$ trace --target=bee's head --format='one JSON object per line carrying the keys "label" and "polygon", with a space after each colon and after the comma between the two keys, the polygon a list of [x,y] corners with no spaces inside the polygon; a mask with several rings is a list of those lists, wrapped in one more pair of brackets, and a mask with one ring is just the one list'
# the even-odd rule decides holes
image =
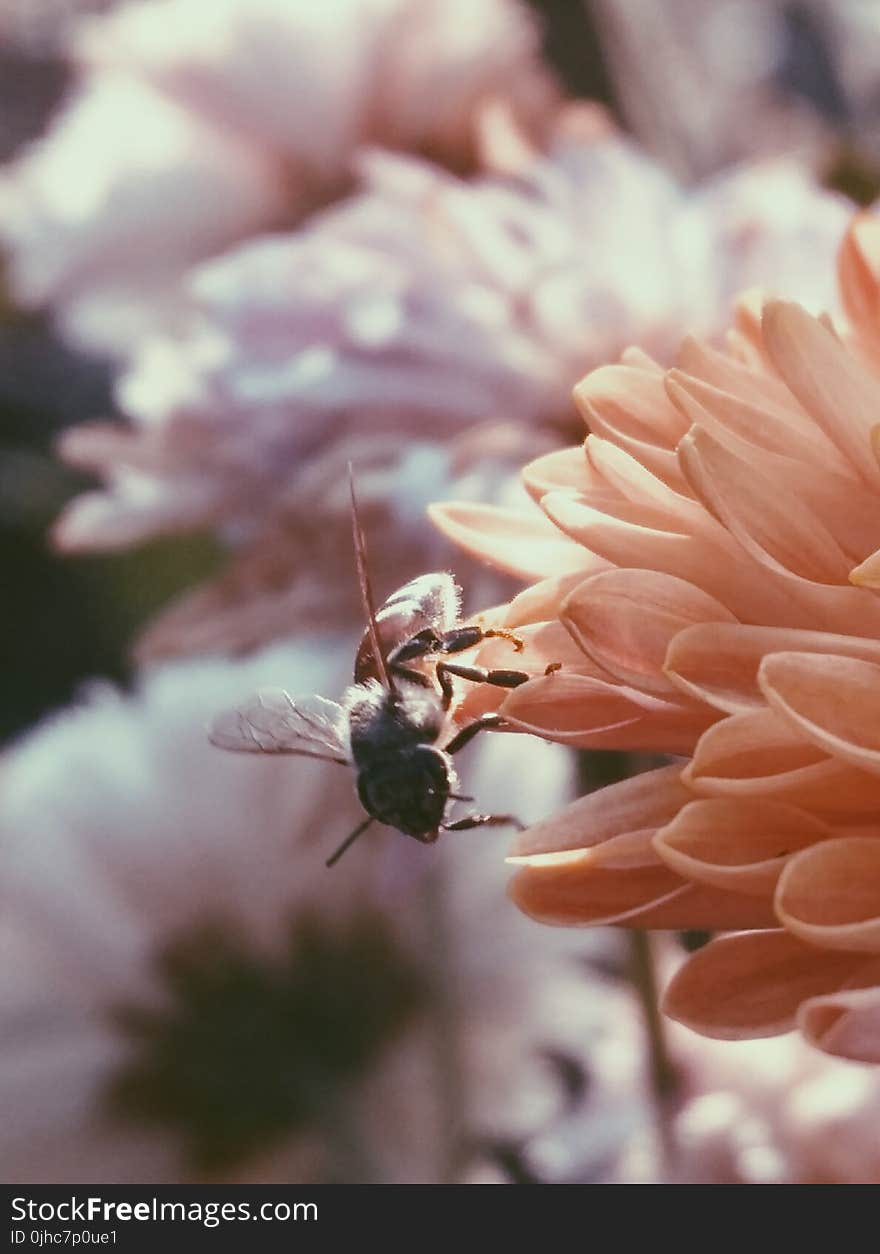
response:
{"label": "bee's head", "polygon": [[420,745],[410,752],[397,755],[381,763],[374,763],[359,773],[357,780],[357,790],[362,805],[370,816],[406,834],[419,838],[436,832],[442,822],[452,785],[450,760],[439,750],[430,746]]}

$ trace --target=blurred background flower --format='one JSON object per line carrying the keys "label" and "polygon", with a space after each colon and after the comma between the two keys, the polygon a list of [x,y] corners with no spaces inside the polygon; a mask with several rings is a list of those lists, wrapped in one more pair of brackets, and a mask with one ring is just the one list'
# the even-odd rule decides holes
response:
{"label": "blurred background flower", "polygon": [[[497,532],[517,540],[493,574],[455,558],[471,607],[507,601],[513,574],[581,577],[586,551],[525,505],[514,471],[543,453],[540,474],[569,491],[576,483],[564,449],[579,431],[570,393],[579,376],[620,356],[643,377],[637,403],[605,373],[591,421],[661,476],[672,469],[672,430],[649,449],[658,380],[688,330],[721,345],[735,294],[754,284],[819,310],[838,307],[831,266],[853,198],[867,205],[877,193],[870,14],[859,4],[673,4],[637,21],[636,6],[505,0],[337,0],[318,9],[302,0],[0,1],[0,236],[5,274],[0,311],[0,542],[7,581],[0,735],[30,731],[0,758],[4,976],[4,1152],[16,1179],[464,1180],[859,1179],[877,1176],[862,1117],[878,1100],[871,1074],[783,1042],[727,1047],[664,1031],[657,1017],[651,954],[641,940],[538,928],[508,907],[499,840],[450,837],[434,851],[377,831],[328,876],[321,863],[356,817],[350,786],[312,762],[231,761],[205,743],[205,723],[262,681],[339,697],[362,624],[350,556],[346,463],[354,461],[378,594],[453,557],[424,514],[432,498],[501,506]],[[643,755],[571,756],[520,736],[469,749],[464,774],[479,803],[540,821],[585,788],[659,763]],[[849,233],[842,269],[854,351],[876,358],[873,217]],[[593,677],[579,642],[558,625],[528,629],[530,666],[558,660]],[[729,342],[755,366],[762,354],[750,297]],[[557,592],[540,586],[516,600],[520,622],[538,622]],[[664,973],[680,963],[679,941],[660,947]],[[654,812],[673,802],[678,784],[651,797]],[[646,722],[670,695],[650,691]],[[94,674],[124,685],[79,689]],[[77,560],[49,552],[48,533]],[[690,748],[694,712],[678,728]]]}

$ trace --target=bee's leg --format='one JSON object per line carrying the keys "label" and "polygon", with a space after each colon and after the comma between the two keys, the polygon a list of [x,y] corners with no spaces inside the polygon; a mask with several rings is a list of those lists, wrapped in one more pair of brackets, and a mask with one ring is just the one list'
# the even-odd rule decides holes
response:
{"label": "bee's leg", "polygon": [[400,663],[423,657],[442,648],[442,638],[431,628],[427,628],[399,644],[390,651],[386,660],[390,666],[396,666]]}
{"label": "bee's leg", "polygon": [[433,629],[428,628],[396,646],[388,655],[386,661],[389,671],[396,676],[424,687],[432,688],[432,679],[422,672],[402,664],[428,655],[436,651],[441,643],[441,639]]}
{"label": "bee's leg", "polygon": [[476,735],[485,730],[504,730],[506,726],[504,719],[496,713],[487,713],[459,730],[449,743],[444,746],[444,751],[449,754],[454,754],[470,742]]}
{"label": "bee's leg", "polygon": [[454,663],[439,662],[436,667],[436,674],[444,697],[444,708],[448,709],[452,701],[453,691],[451,677],[461,678],[477,683],[487,683],[493,686],[511,689],[519,686],[534,677],[523,671],[496,669],[488,669],[483,667],[458,665]]}
{"label": "bee's leg", "polygon": [[486,629],[473,625],[455,628],[445,633],[439,640],[437,651],[451,654],[471,648],[489,638],[504,638],[513,643],[516,652],[521,652],[525,646],[523,640],[511,631],[503,628]]}
{"label": "bee's leg", "polygon": [[450,823],[441,825],[444,831],[463,831],[485,826],[512,826],[522,831],[525,825],[515,816],[507,814],[472,814]]}

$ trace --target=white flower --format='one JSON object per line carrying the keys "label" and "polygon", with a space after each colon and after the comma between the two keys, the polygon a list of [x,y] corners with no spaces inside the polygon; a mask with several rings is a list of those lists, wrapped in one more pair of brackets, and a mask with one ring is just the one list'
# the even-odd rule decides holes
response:
{"label": "white flower", "polygon": [[10,253],[12,282],[25,302],[52,305],[72,334],[92,345],[122,349],[171,301],[186,268],[261,230],[293,222],[350,188],[353,156],[364,143],[421,152],[461,170],[479,164],[482,112],[500,97],[529,132],[541,133],[556,102],[556,92],[539,63],[536,25],[515,0],[231,0],[142,0],[80,23],[72,41],[79,85],[47,134],[7,171],[0,198],[0,235]]}
{"label": "white flower", "polygon": [[[640,1112],[641,1048],[628,998],[587,973],[582,944],[561,933],[543,937],[507,907],[501,887],[502,861],[491,841],[451,836],[433,851],[381,829],[366,836],[331,873],[323,857],[359,816],[350,774],[315,762],[232,757],[208,745],[204,724],[219,710],[266,681],[339,694],[342,649],[331,638],[306,637],[241,665],[202,662],[155,671],[130,698],[103,687],[26,737],[2,759],[0,902],[3,934],[0,1087],[4,1111],[0,1141],[7,1177],[18,1182],[158,1182],[215,1179],[278,1182],[328,1179],[441,1180],[465,1171],[494,1145],[549,1134],[568,1105],[558,1066],[594,1068],[583,1114],[601,1113],[606,1168]],[[513,757],[473,782],[485,803],[523,804],[527,819],[541,803],[523,782],[535,766],[535,746],[517,741]],[[545,797],[565,786],[565,758],[538,745]]]}
{"label": "white flower", "polygon": [[190,288],[194,309],[188,321],[150,339],[119,382],[119,400],[132,428],[87,427],[68,433],[63,450],[67,459],[104,476],[106,489],[76,500],[57,528],[60,544],[71,549],[120,547],[163,531],[203,526],[255,533],[277,512],[286,517],[303,494],[299,477],[348,439],[442,442],[480,421],[577,429],[569,393],[582,373],[636,342],[665,358],[687,330],[710,333],[724,324],[732,297],[758,278],[812,304],[830,303],[834,291],[816,286],[816,256],[834,254],[849,215],[842,201],[817,189],[794,167],[779,165],[730,177],[688,195],[634,148],[614,138],[585,144],[562,144],[553,159],[536,159],[518,178],[486,178],[469,184],[415,160],[376,155],[366,165],[370,190],[295,234],[264,237],[197,271]]}
{"label": "white flower", "polygon": [[674,1129],[679,1150],[678,1177],[690,1183],[880,1183],[880,1145],[876,1134],[880,1105],[880,1082],[873,1067],[830,1058],[810,1048],[795,1034],[764,1041],[711,1042],[679,1029],[672,1034],[678,1056],[688,1070],[690,1094],[676,1120]]}

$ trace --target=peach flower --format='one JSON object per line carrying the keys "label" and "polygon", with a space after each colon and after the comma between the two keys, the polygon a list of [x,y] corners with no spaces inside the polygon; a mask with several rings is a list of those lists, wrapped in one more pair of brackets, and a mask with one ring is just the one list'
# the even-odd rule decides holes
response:
{"label": "peach flower", "polygon": [[[551,454],[526,467],[525,480],[543,513],[516,515],[481,506],[452,505],[436,510],[443,527],[473,552],[515,574],[544,578],[512,601],[505,618],[527,639],[535,678],[501,700],[500,711],[518,729],[581,748],[648,749],[689,758],[582,799],[523,834],[514,847],[513,898],[529,913],[549,923],[733,930],[696,953],[672,981],[666,997],[667,1012],[707,1035],[723,1038],[770,1036],[799,1025],[812,1043],[843,1057],[880,1062],[880,632],[880,379],[877,374],[877,223],[860,216],[842,249],[841,277],[850,324],[843,336],[796,305],[744,298],[725,352],[688,340],[668,372],[637,352],[586,376],[575,393],[591,431],[584,447]],[[487,696],[479,692],[469,708],[485,708]],[[563,668],[545,675],[550,660]]]}

